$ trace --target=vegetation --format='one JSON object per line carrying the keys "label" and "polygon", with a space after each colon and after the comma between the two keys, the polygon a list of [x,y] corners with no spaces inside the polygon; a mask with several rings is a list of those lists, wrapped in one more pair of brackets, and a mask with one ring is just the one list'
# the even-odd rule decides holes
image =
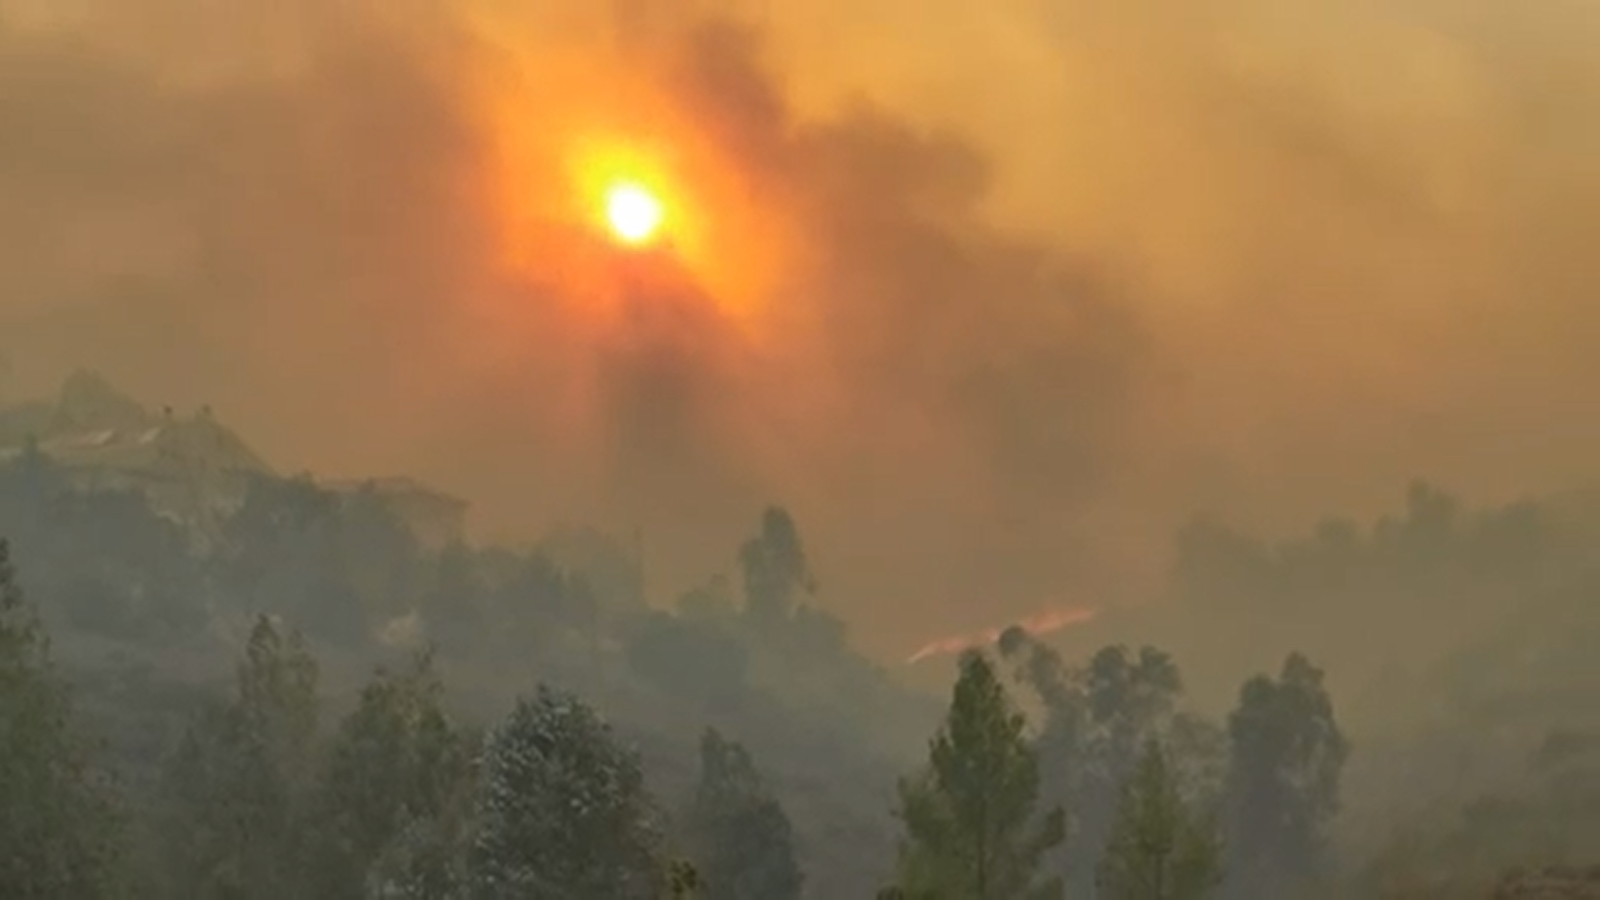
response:
{"label": "vegetation", "polygon": [[639,757],[618,743],[607,725],[576,696],[541,687],[534,697],[522,700],[488,740],[477,812],[478,824],[471,855],[470,892],[474,897],[541,900],[577,897],[653,898],[661,883],[661,838],[654,801],[646,791]]}
{"label": "vegetation", "polygon": [[227,706],[203,709],[194,719],[172,759],[164,798],[169,804],[162,838],[165,848],[164,886],[173,895],[227,898],[267,898],[302,894],[307,871],[304,863],[312,849],[308,839],[313,742],[318,724],[317,666],[294,633],[285,639],[265,616],[253,628],[239,666],[235,699]]}
{"label": "vegetation", "polygon": [[739,743],[726,739],[714,729],[708,729],[701,741],[701,775],[692,800],[683,817],[684,840],[695,863],[702,897],[708,900],[796,900],[800,897],[804,878],[795,855],[792,826],[782,806],[772,797],[749,752]]}
{"label": "vegetation", "polygon": [[88,747],[75,729],[70,700],[52,664],[48,642],[34,612],[16,584],[7,544],[0,540],[0,895],[26,900],[73,897],[93,898],[114,895],[118,819],[104,784],[88,763]]}
{"label": "vegetation", "polygon": [[1349,748],[1335,720],[1321,671],[1299,654],[1288,657],[1278,679],[1258,675],[1242,688],[1238,706],[1228,720],[1232,751],[1228,773],[1228,814],[1234,890],[1241,896],[1303,891],[1324,874],[1328,864],[1329,828],[1338,810],[1340,783]]}
{"label": "vegetation", "polygon": [[454,724],[442,708],[443,684],[434,670],[432,652],[418,652],[407,669],[395,674],[380,668],[372,682],[363,689],[357,708],[343,720],[329,748],[313,813],[315,896],[331,898],[360,896],[376,887],[384,897],[449,897],[463,889],[479,739]]}
{"label": "vegetation", "polygon": [[900,814],[906,833],[899,858],[899,886],[911,896],[969,897],[978,900],[1017,900],[1062,896],[1060,878],[1038,877],[1042,857],[1065,838],[1064,814],[1059,807],[1048,810],[1039,822],[1034,821],[1038,798],[1039,772],[1037,753],[1027,738],[1025,717],[1014,709],[990,661],[980,653],[970,653],[963,659],[945,725],[931,743],[927,770],[900,785]]}
{"label": "vegetation", "polygon": [[1107,900],[1199,900],[1211,894],[1222,881],[1222,849],[1214,825],[1191,808],[1168,761],[1168,752],[1152,738],[1124,786],[1098,873],[1099,895]]}
{"label": "vegetation", "polygon": [[[1482,895],[1511,868],[1585,864],[1600,833],[1600,757],[1588,664],[1600,627],[1592,602],[1600,505],[1574,500],[1467,515],[1432,488],[1413,491],[1406,513],[1370,529],[1327,525],[1310,538],[1273,546],[1207,523],[1182,536],[1168,619],[1131,615],[1049,644],[1017,627],[961,658],[944,714],[852,649],[844,624],[823,610],[800,528],[784,509],[768,509],[729,563],[737,578],[712,577],[664,610],[644,604],[631,552],[598,532],[566,531],[530,548],[483,547],[425,530],[371,485],[346,490],[252,468],[217,488],[217,504],[125,483],[101,484],[31,441],[0,465],[0,530],[15,543],[28,598],[0,542],[0,895],[8,897],[384,898],[695,897],[711,900],[860,896],[947,900],[1098,896],[1110,899]],[[1429,718],[1405,723],[1365,694],[1360,748],[1320,666],[1298,651],[1235,677],[1227,704],[1206,702],[1222,664],[1193,635],[1201,607],[1222,618],[1278,598],[1292,611],[1339,598],[1353,614],[1372,596],[1436,596],[1483,617],[1495,591],[1530,597],[1528,610],[1454,652],[1436,654],[1384,683],[1390,699],[1434,697]],[[1382,773],[1399,773],[1418,803],[1408,811],[1374,804]],[[1317,632],[1283,632],[1287,649],[1303,641],[1360,668],[1359,654]],[[1477,777],[1443,747],[1470,747],[1501,763],[1498,778]],[[1191,657],[1121,640],[1127,634],[1161,637]],[[1491,672],[1518,672],[1515,692]]]}

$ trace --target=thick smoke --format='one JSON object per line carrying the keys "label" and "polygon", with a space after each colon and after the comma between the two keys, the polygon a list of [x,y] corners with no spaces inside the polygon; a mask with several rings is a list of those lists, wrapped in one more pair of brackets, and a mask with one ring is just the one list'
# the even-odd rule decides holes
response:
{"label": "thick smoke", "polygon": [[[1600,25],[1586,4],[1274,3],[702,3],[384,3],[0,0],[0,290],[17,391],[38,390],[69,368],[90,363],[151,402],[213,406],[281,466],[344,474],[408,470],[473,498],[485,529],[524,536],[561,518],[643,527],[655,582],[664,591],[720,563],[768,499],[790,504],[815,549],[827,594],[896,650],[930,636],[923,629],[985,627],[1007,612],[1114,602],[1126,559],[1151,570],[1148,538],[1195,504],[1269,518],[1388,498],[1414,473],[1496,495],[1574,479],[1599,448],[1597,265],[1587,245],[1600,230],[1600,78],[1588,55]],[[718,266],[638,280],[602,317],[564,267],[597,251],[570,227],[528,227],[518,263],[507,263],[507,133],[516,133],[518,191],[541,198],[554,189],[565,129],[610,107],[643,110],[694,141],[718,210],[742,223],[712,248]],[[709,270],[782,276],[730,287]]]}

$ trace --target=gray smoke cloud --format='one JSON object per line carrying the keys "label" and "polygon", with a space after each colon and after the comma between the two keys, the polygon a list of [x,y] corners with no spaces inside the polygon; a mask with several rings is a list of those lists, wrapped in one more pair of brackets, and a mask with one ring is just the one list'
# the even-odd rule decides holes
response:
{"label": "gray smoke cloud", "polygon": [[[1492,497],[1587,477],[1600,440],[1593,234],[1600,233],[1600,74],[1591,58],[1600,20],[1587,4],[1281,3],[893,3],[513,3],[9,2],[0,6],[0,296],[17,391],[41,390],[68,368],[90,363],[150,402],[213,406],[281,466],[342,474],[408,470],[474,499],[485,532],[524,536],[561,519],[644,527],[658,590],[675,588],[725,560],[767,500],[789,503],[807,533],[829,597],[878,646],[896,649],[1045,606],[1113,603],[1159,567],[1159,538],[1178,514],[1206,505],[1269,524],[1387,501],[1416,473]],[[507,263],[508,209],[557,192],[569,127],[585,113],[635,115],[693,141],[711,211],[731,221],[690,267],[663,262],[599,315],[571,271],[608,254],[575,220],[530,228],[516,264]],[[724,274],[774,274],[754,288]]]}

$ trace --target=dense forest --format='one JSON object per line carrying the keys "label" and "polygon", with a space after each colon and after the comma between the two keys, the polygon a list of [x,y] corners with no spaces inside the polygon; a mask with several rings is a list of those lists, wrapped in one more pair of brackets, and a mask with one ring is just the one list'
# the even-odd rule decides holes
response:
{"label": "dense forest", "polygon": [[188,420],[146,411],[92,376],[75,376],[57,402],[12,410],[0,428],[17,446],[0,467],[0,893],[7,897],[648,898],[1188,898],[1484,896],[1508,870],[1586,861],[1600,837],[1600,733],[1594,726],[1598,507],[1579,496],[1469,513],[1436,488],[1415,487],[1405,512],[1367,529],[1333,520],[1306,538],[1274,544],[1204,521],[1180,533],[1168,595],[1052,638],[1015,627],[960,656],[946,697],[926,696],[853,649],[844,622],[828,610],[799,526],[781,506],[762,512],[728,569],[666,605],[647,602],[629,543],[592,530],[566,530],[523,548],[474,545],[380,481],[345,486],[271,473],[206,411]]}

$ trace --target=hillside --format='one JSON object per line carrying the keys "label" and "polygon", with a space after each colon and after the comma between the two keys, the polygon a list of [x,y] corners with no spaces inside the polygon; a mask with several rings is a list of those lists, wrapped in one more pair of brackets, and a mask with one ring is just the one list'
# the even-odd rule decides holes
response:
{"label": "hillside", "polygon": [[[238,507],[251,480],[275,475],[275,470],[208,406],[184,416],[167,407],[156,411],[125,394],[97,373],[81,369],[67,378],[54,398],[29,401],[0,410],[0,462],[15,460],[32,449],[48,457],[81,489],[91,491],[132,490],[144,496],[156,511],[210,539],[224,516]],[[441,545],[460,536],[468,503],[406,477],[329,481],[321,485],[336,494],[369,494],[377,497],[431,545]]]}
{"label": "hillside", "polygon": [[[674,611],[650,610],[638,592],[636,551],[627,543],[595,529],[558,530],[526,548],[471,545],[460,538],[466,504],[406,477],[332,481],[279,474],[208,409],[186,416],[148,409],[92,373],[78,373],[53,398],[0,410],[0,536],[9,542],[24,591],[50,628],[57,658],[77,688],[87,727],[100,739],[136,816],[151,823],[162,798],[161,773],[198,712],[227,692],[239,649],[257,616],[266,614],[303,634],[319,668],[320,720],[329,726],[352,707],[375,666],[393,663],[424,643],[435,646],[455,713],[472,726],[488,726],[541,683],[580,691],[641,752],[651,785],[670,811],[692,786],[697,742],[709,724],[748,744],[790,814],[812,897],[860,896],[879,884],[893,855],[892,789],[932,725],[933,704],[908,692],[849,645],[844,626],[797,592],[773,598],[755,616],[749,593],[717,581]],[[752,541],[777,540],[763,530]]]}

